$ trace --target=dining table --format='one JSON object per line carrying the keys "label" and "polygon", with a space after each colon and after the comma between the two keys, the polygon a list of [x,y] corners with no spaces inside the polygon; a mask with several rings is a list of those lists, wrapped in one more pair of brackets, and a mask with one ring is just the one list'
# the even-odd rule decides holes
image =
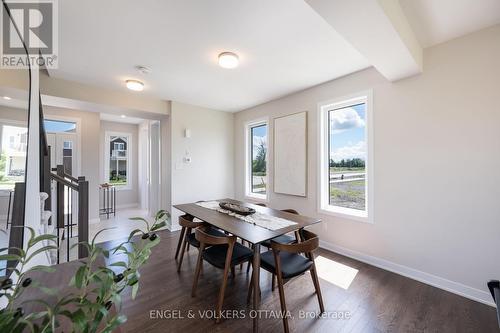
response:
{"label": "dining table", "polygon": [[300,231],[304,228],[321,222],[321,219],[304,216],[281,211],[279,210],[246,202],[226,198],[211,201],[228,202],[245,207],[252,208],[257,212],[266,216],[274,217],[286,220],[291,222],[287,226],[277,229],[268,228],[242,220],[241,216],[236,216],[233,214],[228,214],[215,209],[206,208],[198,202],[174,205],[175,208],[185,213],[201,220],[215,227],[253,244],[253,268],[252,275],[254,293],[253,294],[253,309],[255,312],[253,318],[253,332],[258,332],[258,327],[260,299],[260,258],[260,247],[261,243],[282,235],[292,232]]}

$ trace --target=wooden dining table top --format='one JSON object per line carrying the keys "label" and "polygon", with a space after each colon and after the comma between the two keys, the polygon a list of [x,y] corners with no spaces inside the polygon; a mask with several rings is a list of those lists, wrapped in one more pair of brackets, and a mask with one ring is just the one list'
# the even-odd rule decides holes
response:
{"label": "wooden dining table top", "polygon": [[274,231],[241,220],[233,216],[227,214],[221,213],[216,210],[205,208],[195,203],[191,203],[174,205],[175,208],[232,234],[251,243],[256,244],[263,242],[284,234],[315,224],[320,223],[321,219],[298,215],[246,202],[226,198],[224,199],[214,200],[221,202],[229,202],[252,208],[260,213],[285,219],[297,223]]}

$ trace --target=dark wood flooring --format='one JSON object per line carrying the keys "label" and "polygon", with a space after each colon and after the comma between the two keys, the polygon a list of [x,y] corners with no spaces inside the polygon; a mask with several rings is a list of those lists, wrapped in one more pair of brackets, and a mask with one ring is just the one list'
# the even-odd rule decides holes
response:
{"label": "dark wood flooring", "polygon": [[[299,319],[299,310],[318,312],[319,308],[309,273],[291,280],[284,286],[288,309],[295,318],[289,320],[291,332],[500,332],[497,325],[495,308],[488,306],[334,253],[320,249],[316,254],[359,270],[347,291],[320,278],[326,310],[334,317],[336,311],[349,311],[350,319],[323,318],[317,319]],[[226,310],[244,311],[235,314],[246,318],[225,319],[219,324],[215,324],[215,320],[200,318],[199,311],[214,310],[223,272],[205,263],[200,280],[197,297],[191,298],[191,289],[198,250],[192,248],[185,256],[181,272],[177,274],[174,256],[179,232],[160,231],[161,243],[154,250],[149,262],[141,270],[141,284],[137,298],[132,301],[127,293],[124,297],[123,312],[129,319],[122,327],[122,332],[181,332],[185,333],[232,332],[252,332],[252,321],[249,317],[251,308],[246,302],[247,289],[250,278],[245,269],[237,269],[235,279],[229,279],[224,306]],[[261,310],[280,311],[278,290],[272,293],[270,275],[262,270],[261,275],[262,301]],[[269,318],[260,318],[260,332],[282,332],[282,321],[273,317],[268,311]],[[151,318],[151,312],[157,317],[156,310],[181,318]],[[118,242],[106,242],[104,246],[109,247]],[[194,319],[188,318],[189,310],[195,315]]]}

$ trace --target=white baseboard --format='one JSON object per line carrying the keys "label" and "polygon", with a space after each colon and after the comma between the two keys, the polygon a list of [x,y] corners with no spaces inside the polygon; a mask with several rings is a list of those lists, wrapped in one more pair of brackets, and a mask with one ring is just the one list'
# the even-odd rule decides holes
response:
{"label": "white baseboard", "polygon": [[340,254],[380,268],[415,280],[444,290],[467,298],[493,307],[496,307],[489,293],[466,285],[437,276],[379,258],[368,255],[320,240],[320,247]]}
{"label": "white baseboard", "polygon": [[139,207],[139,203],[131,203],[129,204],[116,205],[116,209],[135,208]]}
{"label": "white baseboard", "polygon": [[167,221],[166,227],[168,230],[172,232],[177,231],[182,229],[180,225],[177,223],[172,223],[172,222],[171,218],[169,221]]}

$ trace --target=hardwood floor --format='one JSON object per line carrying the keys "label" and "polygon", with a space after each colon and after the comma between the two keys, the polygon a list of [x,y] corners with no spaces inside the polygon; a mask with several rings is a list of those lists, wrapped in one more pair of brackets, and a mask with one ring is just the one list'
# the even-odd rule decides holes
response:
{"label": "hardwood floor", "polygon": [[[497,325],[495,308],[488,306],[328,251],[320,249],[316,254],[332,264],[328,268],[339,266],[350,272],[358,271],[347,290],[328,281],[330,277],[322,278],[322,271],[318,267],[325,308],[331,318],[299,319],[299,311],[319,312],[319,307],[309,272],[285,284],[286,303],[293,318],[289,320],[291,332],[500,332]],[[225,319],[219,324],[215,324],[215,319],[200,318],[200,312],[214,310],[222,278],[221,270],[216,269],[205,263],[199,280],[200,286],[196,298],[191,298],[191,289],[196,261],[197,249],[192,248],[185,255],[181,272],[177,274],[174,256],[179,232],[160,231],[161,243],[154,250],[149,262],[141,271],[141,283],[138,296],[133,302],[128,295],[124,296],[123,312],[129,319],[122,327],[122,332],[182,332],[186,333],[203,332],[252,332],[251,307],[246,303],[247,289],[251,275],[246,275],[246,268],[236,270],[236,277],[229,279],[223,309],[239,311],[233,315],[246,318]],[[262,313],[259,326],[260,332],[282,332],[282,320],[271,316],[280,310],[278,290],[271,294],[271,275],[262,270],[261,275],[262,310],[276,311]],[[350,319],[337,319],[332,317],[348,312]],[[104,247],[110,247],[119,241],[103,243]],[[164,318],[159,318],[157,311],[162,312]],[[194,319],[187,317],[191,310]],[[166,318],[169,314],[177,318]]]}

